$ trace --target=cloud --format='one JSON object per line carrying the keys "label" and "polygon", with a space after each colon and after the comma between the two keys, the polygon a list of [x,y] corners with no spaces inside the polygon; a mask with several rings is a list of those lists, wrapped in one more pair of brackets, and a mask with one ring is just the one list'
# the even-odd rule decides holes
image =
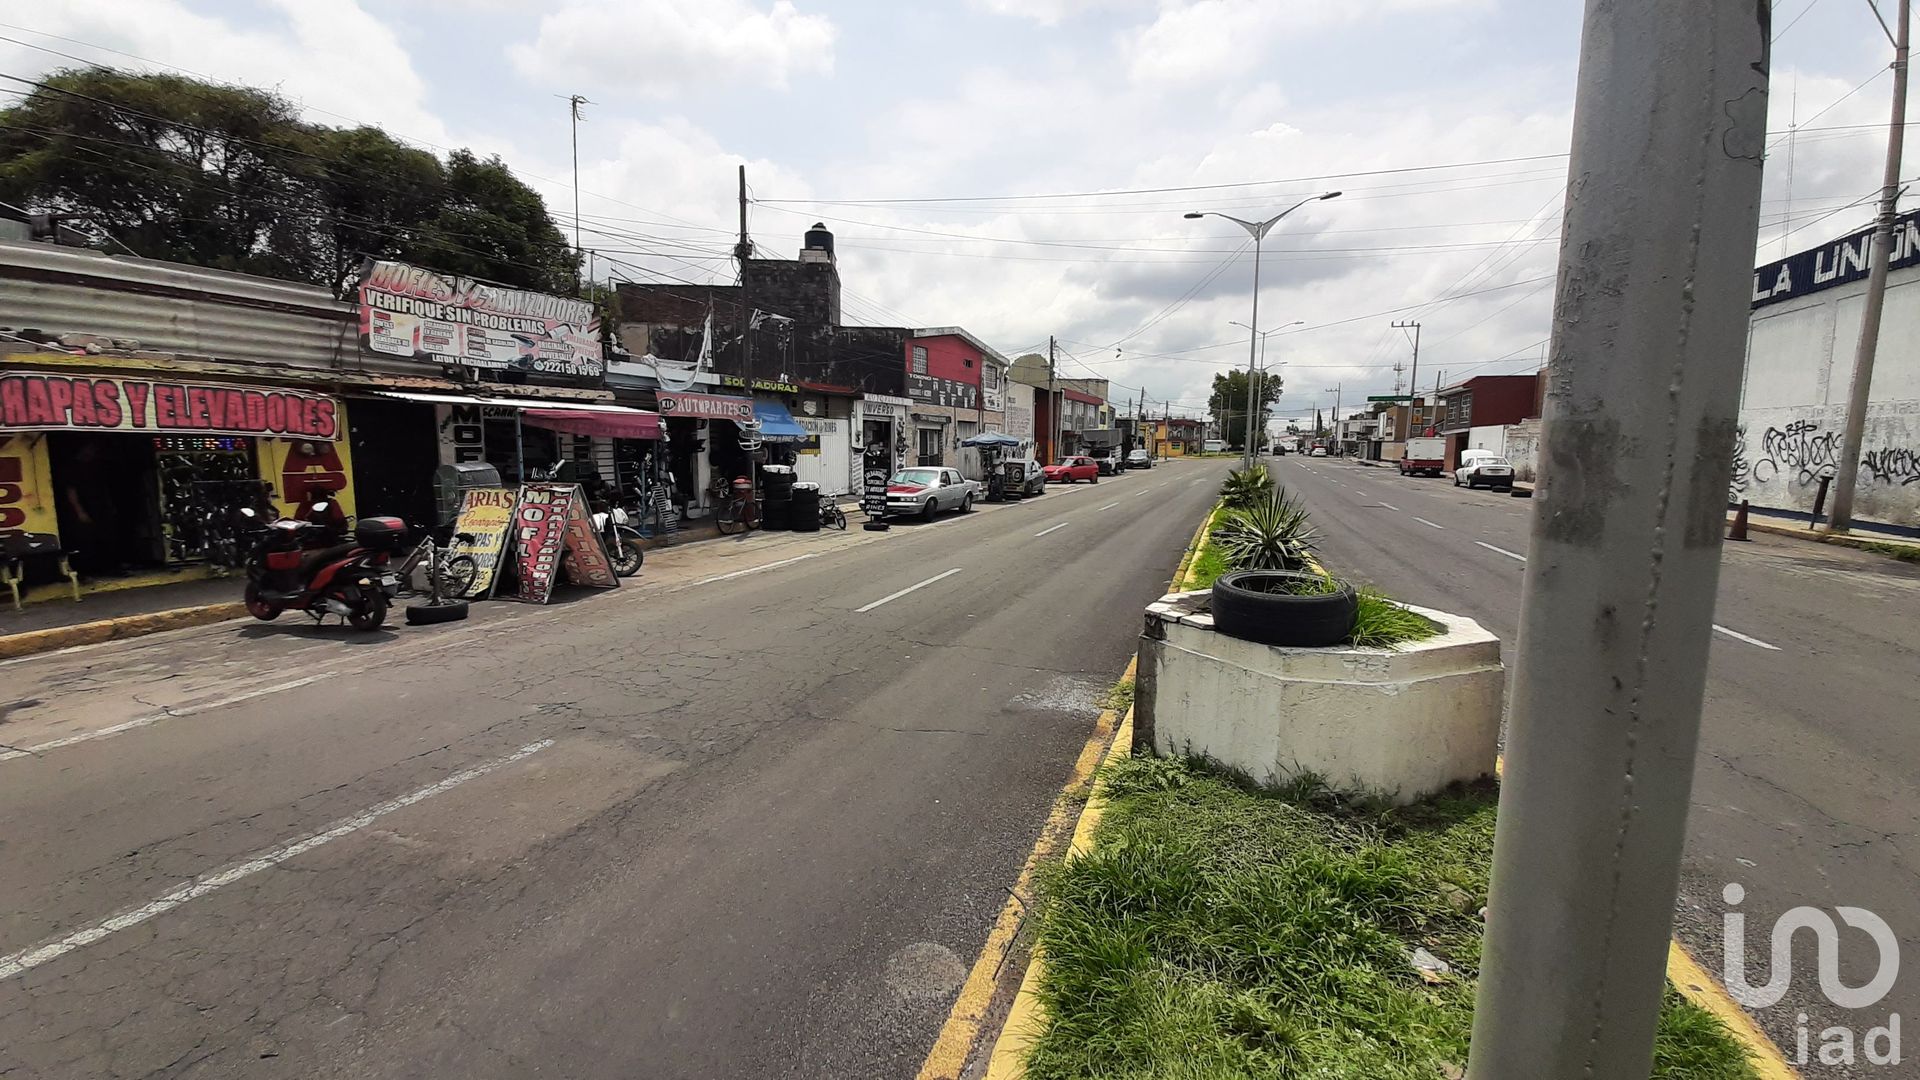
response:
{"label": "cloud", "polygon": [[996,15],[1028,18],[1044,26],[1054,26],[1069,19],[1089,12],[1101,10],[1124,10],[1147,6],[1147,0],[974,0],[974,6]]}
{"label": "cloud", "polygon": [[530,78],[553,85],[591,84],[623,88],[654,97],[742,82],[786,90],[793,76],[832,73],[836,28],[826,16],[801,13],[790,0],[778,0],[763,10],[744,0],[573,0],[541,19],[535,41],[508,49],[514,68]]}
{"label": "cloud", "polygon": [[1300,37],[1332,25],[1449,9],[1482,10],[1492,8],[1492,0],[1349,0],[1343,3],[1276,3],[1271,0],[1165,0],[1155,21],[1124,34],[1120,48],[1134,82],[1161,84],[1229,80],[1268,62],[1267,50],[1285,35]]}
{"label": "cloud", "polygon": [[[354,121],[380,124],[399,135],[444,144],[449,137],[445,126],[427,104],[428,89],[391,27],[352,0],[272,0],[267,25],[249,29],[199,13],[178,0],[71,0],[38,8],[32,16],[36,29],[152,59],[153,64],[59,40],[38,39],[37,43],[76,55],[97,56],[100,63],[140,70],[192,69],[221,80],[276,90],[313,113],[316,121],[339,125]],[[0,59],[9,71],[44,71],[73,63],[53,53],[0,42]],[[34,34],[21,34],[21,40],[36,41]]]}

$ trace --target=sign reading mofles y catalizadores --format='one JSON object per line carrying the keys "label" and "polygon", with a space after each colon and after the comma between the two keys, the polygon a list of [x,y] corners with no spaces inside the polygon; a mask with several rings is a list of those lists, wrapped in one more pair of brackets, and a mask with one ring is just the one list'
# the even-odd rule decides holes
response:
{"label": "sign reading mofles y catalizadores", "polygon": [[370,260],[363,267],[359,289],[360,341],[371,352],[484,369],[503,369],[598,378],[606,372],[594,307],[586,301],[487,284],[467,278],[440,274],[404,263]]}
{"label": "sign reading mofles y catalizadores", "polygon": [[221,434],[332,440],[340,439],[338,402],[329,396],[298,391],[139,378],[79,376],[28,371],[0,374],[0,430],[100,430],[157,433]]}
{"label": "sign reading mofles y catalizadores", "polygon": [[571,583],[596,587],[616,587],[620,584],[587,515],[585,494],[578,484],[534,483],[521,485],[514,514],[514,535],[520,584],[517,599],[528,603],[547,604],[558,575],[564,569]]}

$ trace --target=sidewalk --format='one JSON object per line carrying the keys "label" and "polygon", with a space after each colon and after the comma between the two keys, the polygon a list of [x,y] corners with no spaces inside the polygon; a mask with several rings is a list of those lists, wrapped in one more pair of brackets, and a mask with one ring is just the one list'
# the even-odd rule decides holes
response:
{"label": "sidewalk", "polygon": [[[1865,523],[1856,522],[1848,534],[1838,535],[1826,532],[1823,525],[1815,528],[1807,518],[1760,508],[1749,508],[1749,530],[1811,542],[1843,546],[1882,554],[1906,561],[1920,561],[1920,537],[1871,522]],[[1729,526],[1734,521],[1734,512],[1730,510],[1728,516]]]}

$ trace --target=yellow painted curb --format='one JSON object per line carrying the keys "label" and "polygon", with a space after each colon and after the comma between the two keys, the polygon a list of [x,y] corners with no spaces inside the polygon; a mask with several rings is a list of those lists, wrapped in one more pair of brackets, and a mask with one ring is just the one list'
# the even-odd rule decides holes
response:
{"label": "yellow painted curb", "polygon": [[1747,1046],[1751,1063],[1761,1080],[1798,1080],[1798,1075],[1774,1043],[1757,1025],[1746,1011],[1686,951],[1677,940],[1670,942],[1667,976],[1670,983],[1684,996],[1719,1019],[1736,1039]]}
{"label": "yellow painted curb", "polygon": [[[1038,866],[1053,855],[1064,835],[1078,795],[1091,781],[1092,775],[1113,737],[1118,719],[1113,709],[1103,710],[1074,764],[1067,781],[1055,799],[1046,822],[957,997],[920,1070],[917,1080],[958,1080],[984,1024],[998,981],[998,973],[1012,950],[1030,898],[1032,876]],[[1129,664],[1122,679],[1133,679],[1138,658]]]}
{"label": "yellow painted curb", "polygon": [[[1037,945],[1030,954],[1028,966],[988,1061],[983,1080],[1024,1080],[1026,1059],[1033,1043],[1046,1027],[1037,996],[1038,983],[1044,976],[1044,958]],[[1101,788],[1096,786],[1075,827],[1067,858],[1083,856],[1092,850],[1093,838],[1107,803]],[[1105,761],[1129,754],[1134,711],[1130,708],[1118,727]]]}
{"label": "yellow painted curb", "polygon": [[83,645],[142,636],[170,630],[215,623],[247,615],[244,603],[228,602],[133,615],[4,636],[0,636],[0,659],[9,659]]}

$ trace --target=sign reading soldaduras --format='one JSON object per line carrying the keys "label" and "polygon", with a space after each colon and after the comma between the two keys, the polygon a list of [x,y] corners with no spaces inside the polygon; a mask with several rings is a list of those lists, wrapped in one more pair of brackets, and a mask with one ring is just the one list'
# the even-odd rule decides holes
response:
{"label": "sign reading soldaduras", "polygon": [[490,285],[459,276],[443,275],[405,263],[371,260],[364,265],[359,286],[360,332],[362,345],[371,352],[476,368],[528,371],[588,377],[602,377],[606,369],[595,308],[586,301]]}
{"label": "sign reading soldaduras", "polygon": [[34,372],[0,372],[0,430],[107,430],[161,433],[201,433],[332,440],[340,439],[338,403],[331,397],[299,391],[249,388],[226,385],[119,377],[96,377]]}

